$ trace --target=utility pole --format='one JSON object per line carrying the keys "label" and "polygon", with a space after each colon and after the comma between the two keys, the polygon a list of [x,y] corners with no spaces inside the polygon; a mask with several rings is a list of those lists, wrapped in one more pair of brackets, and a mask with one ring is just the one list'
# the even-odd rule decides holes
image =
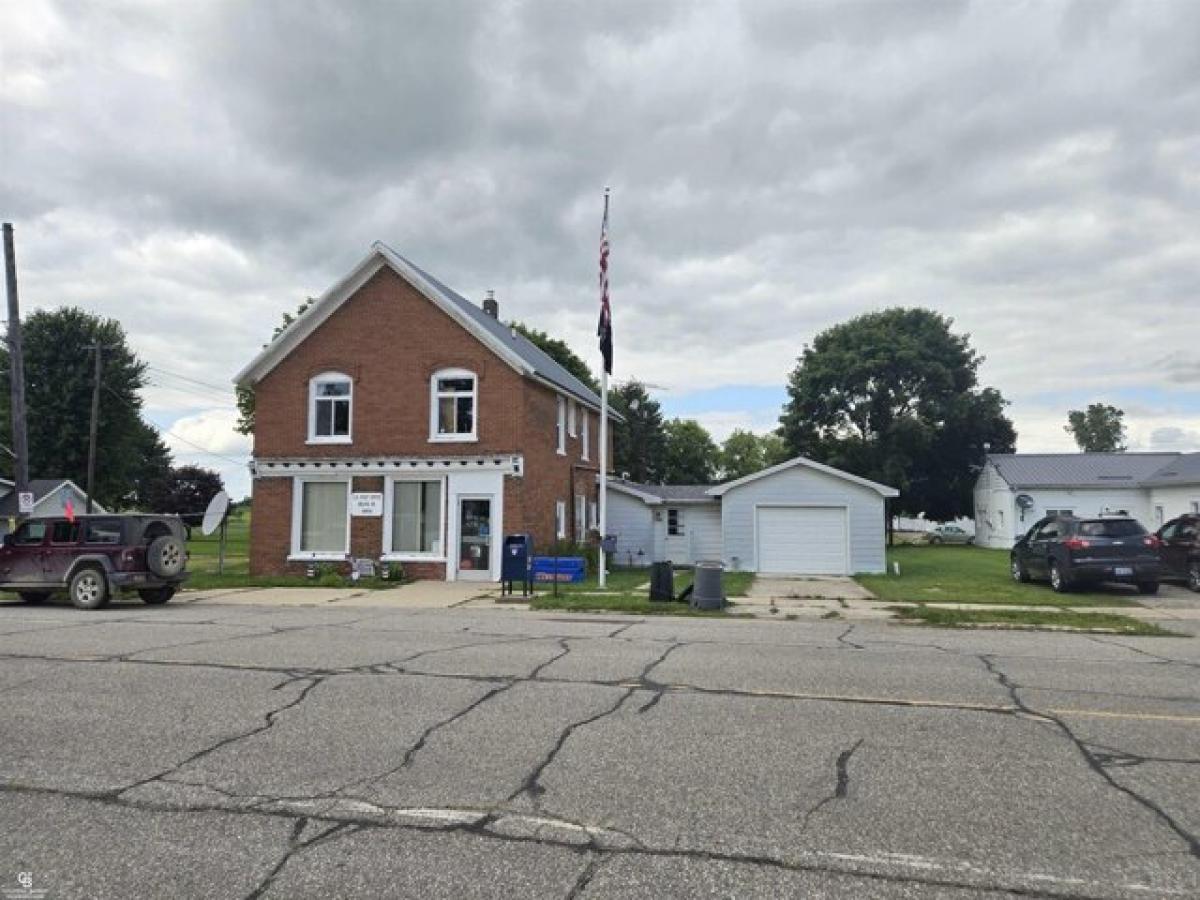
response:
{"label": "utility pole", "polygon": [[94,380],[91,410],[89,444],[86,489],[86,505],[85,512],[89,515],[92,511],[96,452],[97,444],[99,404],[102,373],[102,354],[104,347],[96,340],[90,349],[95,353],[94,374]]}
{"label": "utility pole", "polygon": [[6,273],[8,321],[8,335],[7,340],[10,370],[10,399],[14,461],[14,473],[15,489],[19,495],[29,489],[29,469],[24,380],[24,368],[13,230],[12,223],[3,223],[3,239]]}

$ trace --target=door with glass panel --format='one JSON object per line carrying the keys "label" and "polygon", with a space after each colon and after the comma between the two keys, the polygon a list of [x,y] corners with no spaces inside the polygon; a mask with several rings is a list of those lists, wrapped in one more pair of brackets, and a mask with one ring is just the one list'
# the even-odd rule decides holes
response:
{"label": "door with glass panel", "polygon": [[460,497],[458,507],[459,520],[458,537],[458,578],[464,580],[494,580],[491,569],[493,532],[491,519],[492,499],[485,497]]}

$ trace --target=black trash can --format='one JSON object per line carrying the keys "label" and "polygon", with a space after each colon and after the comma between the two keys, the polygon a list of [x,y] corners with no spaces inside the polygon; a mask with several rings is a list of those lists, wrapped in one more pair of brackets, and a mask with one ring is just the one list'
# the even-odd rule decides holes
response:
{"label": "black trash can", "polygon": [[694,609],[709,610],[721,609],[725,604],[722,583],[723,563],[716,561],[702,561],[695,564],[693,591],[690,598],[690,604]]}
{"label": "black trash can", "polygon": [[649,599],[653,602],[669,602],[675,599],[673,583],[673,564],[669,561],[651,563],[650,572],[650,592]]}
{"label": "black trash can", "polygon": [[513,582],[521,582],[523,595],[528,595],[532,589],[531,562],[533,554],[532,536],[528,534],[515,534],[506,537],[503,545],[501,578],[502,584],[502,593],[513,593]]}

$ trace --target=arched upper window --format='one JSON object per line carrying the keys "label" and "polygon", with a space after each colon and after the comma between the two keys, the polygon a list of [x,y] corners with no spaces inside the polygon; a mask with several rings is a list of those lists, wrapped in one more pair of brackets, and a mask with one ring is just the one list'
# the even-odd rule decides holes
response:
{"label": "arched upper window", "polygon": [[477,439],[477,377],[472,371],[461,369],[444,369],[434,373],[431,379],[430,441],[472,441]]}
{"label": "arched upper window", "polygon": [[351,436],[353,392],[353,382],[349,376],[336,372],[324,372],[312,378],[309,383],[309,413],[308,440],[312,443],[351,443]]}

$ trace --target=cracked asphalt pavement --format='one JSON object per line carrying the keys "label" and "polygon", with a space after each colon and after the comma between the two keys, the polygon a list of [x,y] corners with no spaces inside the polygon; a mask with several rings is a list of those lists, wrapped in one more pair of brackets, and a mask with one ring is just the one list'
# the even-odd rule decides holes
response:
{"label": "cracked asphalt pavement", "polygon": [[120,606],[89,615],[70,608],[0,604],[0,889],[28,871],[47,900],[63,898],[688,897],[1200,897],[1200,640],[938,630],[893,625],[554,615],[511,611],[194,605]]}

